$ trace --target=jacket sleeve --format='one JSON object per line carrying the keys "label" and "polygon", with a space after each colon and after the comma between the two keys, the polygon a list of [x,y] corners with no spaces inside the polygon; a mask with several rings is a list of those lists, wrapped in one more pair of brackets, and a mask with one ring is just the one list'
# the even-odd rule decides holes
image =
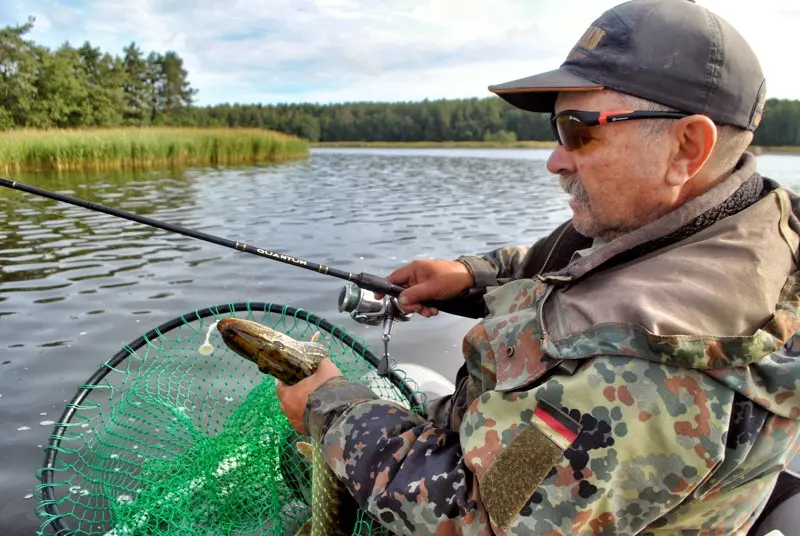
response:
{"label": "jacket sleeve", "polygon": [[515,246],[500,248],[486,253],[473,255],[463,255],[454,259],[465,264],[472,274],[476,282],[475,286],[483,288],[502,285],[512,280],[530,278],[541,272],[561,269],[569,263],[575,251],[591,246],[593,239],[582,235],[572,226],[572,220],[567,220],[556,228],[548,235],[539,239],[531,246]]}
{"label": "jacket sleeve", "polygon": [[[439,426],[395,403],[380,399],[365,386],[337,377],[328,381],[311,394],[305,415],[306,428],[311,437],[321,443],[326,460],[351,493],[361,508],[371,514],[384,526],[396,534],[444,535],[461,533],[491,534],[485,513],[479,502],[474,478],[462,454],[458,431]],[[471,529],[465,532],[465,522]]]}
{"label": "jacket sleeve", "polygon": [[[488,391],[470,404],[458,431],[440,427],[391,402],[379,399],[364,386],[335,377],[312,394],[306,413],[308,430],[323,446],[326,460],[363,509],[375,516],[385,527],[399,534],[441,535],[482,534],[673,534],[707,525],[733,534],[753,513],[746,507],[720,516],[714,489],[701,489],[725,454],[725,424],[730,418],[731,392],[697,371],[671,368],[628,357],[593,359],[572,375],[559,373],[533,389],[508,392]],[[680,515],[687,496],[710,495],[708,507],[686,526]],[[762,499],[745,494],[725,498],[743,503]],[[659,528],[648,525],[655,518],[667,519]]]}
{"label": "jacket sleeve", "polygon": [[531,248],[527,246],[511,246],[497,249],[486,253],[475,255],[464,255],[454,259],[465,265],[473,276],[476,287],[487,287],[500,285],[502,281],[512,278]]}

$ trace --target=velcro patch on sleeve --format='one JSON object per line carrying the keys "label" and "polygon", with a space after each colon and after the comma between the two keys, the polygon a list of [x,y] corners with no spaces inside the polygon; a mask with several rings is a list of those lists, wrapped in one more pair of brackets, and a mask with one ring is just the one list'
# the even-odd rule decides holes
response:
{"label": "velcro patch on sleeve", "polygon": [[517,434],[497,457],[480,483],[480,492],[481,498],[494,524],[504,530],[520,512],[556,464],[563,460],[564,452],[572,443],[580,431],[580,424],[547,403],[540,402],[531,421],[531,426],[526,427]]}

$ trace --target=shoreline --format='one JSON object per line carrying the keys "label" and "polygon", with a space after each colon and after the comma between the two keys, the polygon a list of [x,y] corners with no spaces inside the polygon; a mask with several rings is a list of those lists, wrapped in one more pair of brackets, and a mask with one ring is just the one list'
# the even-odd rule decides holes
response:
{"label": "shoreline", "polygon": [[543,141],[525,141],[511,142],[457,141],[433,142],[423,141],[401,142],[366,141],[344,141],[340,142],[310,142],[310,148],[472,148],[479,149],[496,148],[500,149],[517,148],[540,149],[551,149],[556,146],[555,142]]}
{"label": "shoreline", "polygon": [[[506,143],[499,142],[463,141],[429,142],[425,141],[409,142],[378,142],[356,141],[344,141],[342,142],[310,142],[310,148],[387,148],[391,149],[412,148],[462,148],[485,149],[552,149],[556,147],[555,142],[543,141],[522,141]],[[800,146],[759,146],[753,145],[748,149],[755,154],[773,154],[800,155]]]}
{"label": "shoreline", "polygon": [[748,149],[755,154],[768,154],[791,155],[800,155],[800,146],[752,146]]}

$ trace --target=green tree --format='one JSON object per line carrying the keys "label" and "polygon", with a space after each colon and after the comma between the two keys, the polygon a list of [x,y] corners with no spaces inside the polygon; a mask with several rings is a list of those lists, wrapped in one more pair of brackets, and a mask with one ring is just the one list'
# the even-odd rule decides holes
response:
{"label": "green tree", "polygon": [[40,128],[55,127],[63,128],[84,126],[88,123],[85,114],[89,90],[86,79],[81,70],[80,57],[77,50],[66,42],[53,53],[42,52],[40,59],[40,71],[35,83],[37,98],[27,118],[26,125]]}
{"label": "green tree", "polygon": [[196,90],[192,89],[188,79],[188,73],[183,65],[183,60],[173,51],[168,51],[162,56],[157,56],[154,62],[157,66],[156,70],[159,77],[156,87],[159,112],[164,114],[168,120],[180,115],[186,109],[192,105]]}
{"label": "green tree", "polygon": [[800,146],[800,101],[792,100],[769,99],[766,103],[761,123],[755,133],[753,144],[767,146]]}
{"label": "green tree", "polygon": [[123,120],[125,107],[125,99],[124,86],[126,79],[126,74],[122,60],[91,46],[90,42],[85,42],[78,50],[80,61],[80,67],[88,92],[83,111],[84,124],[91,126],[113,126],[121,124]]}
{"label": "green tree", "polygon": [[122,88],[123,108],[122,112],[123,122],[127,124],[142,125],[149,122],[150,117],[149,110],[152,90],[149,85],[147,64],[144,59],[142,52],[135,43],[131,42],[128,46],[123,49],[124,55],[122,62],[124,76]]}
{"label": "green tree", "polygon": [[35,19],[29,16],[27,23],[16,26],[11,26],[0,29],[0,126],[26,126],[28,122],[28,117],[37,100],[37,93],[36,84],[39,68],[39,48],[29,41],[24,39],[24,35],[32,29]]}

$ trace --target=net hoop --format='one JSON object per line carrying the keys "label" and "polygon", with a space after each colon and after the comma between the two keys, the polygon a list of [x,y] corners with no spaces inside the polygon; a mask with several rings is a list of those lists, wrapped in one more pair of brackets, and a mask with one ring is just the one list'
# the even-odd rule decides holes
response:
{"label": "net hoop", "polygon": [[[55,536],[75,536],[73,530],[68,527],[59,512],[55,495],[54,475],[57,471],[55,466],[61,442],[70,422],[81,404],[95,386],[136,351],[161,334],[188,322],[240,312],[276,313],[312,324],[351,348],[355,354],[361,357],[373,368],[377,370],[379,358],[363,344],[344,330],[321,317],[303,309],[280,304],[261,302],[238,302],[236,303],[215,305],[185,313],[163,323],[131,341],[100,366],[80,388],[66,406],[47,441],[43,466],[38,472],[41,491],[41,507],[51,519],[48,524],[55,532]],[[425,395],[415,388],[415,382],[406,376],[402,371],[392,367],[387,378],[400,392],[417,412],[424,412]]]}

